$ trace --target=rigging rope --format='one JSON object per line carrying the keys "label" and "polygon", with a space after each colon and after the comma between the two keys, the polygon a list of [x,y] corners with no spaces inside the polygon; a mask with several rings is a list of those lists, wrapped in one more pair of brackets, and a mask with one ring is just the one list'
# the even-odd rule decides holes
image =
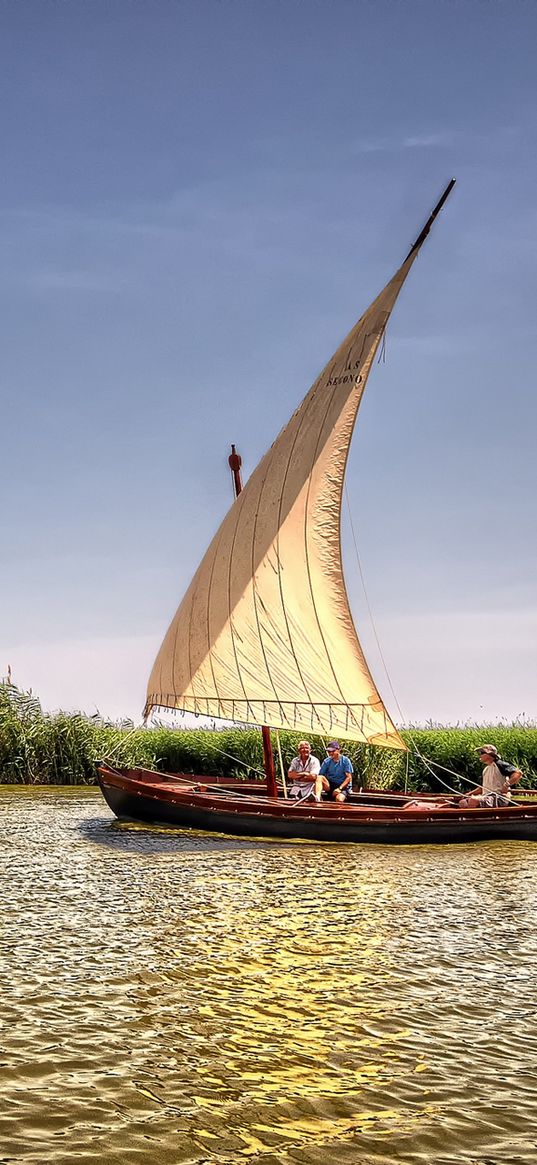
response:
{"label": "rigging rope", "polygon": [[114,756],[114,755],[123,744],[133,735],[140,730],[141,726],[137,726],[131,730],[123,737],[119,741],[116,745],[111,751],[106,753],[102,759],[106,761],[108,759]]}
{"label": "rigging rope", "polygon": [[[359,553],[346,482],[344,488],[346,503],[352,538],[361,582],[372,630],[389,687],[395,704],[402,722],[406,720],[392,682],[384,654],[381,645],[365,582],[365,578]],[[431,765],[444,771],[459,780],[475,786],[475,781],[456,773],[435,761],[429,760],[421,753],[409,729],[406,729],[406,733],[417,756],[435,779],[451,792],[460,794],[460,790],[454,790],[431,769]],[[405,792],[407,791],[408,771],[408,753],[405,781]]]}
{"label": "rigging rope", "polygon": [[236,763],[241,765],[251,772],[256,773],[266,779],[266,775],[264,771],[256,768],[247,762],[243,761],[239,758],[237,758],[214,745],[215,751],[216,751],[232,760]]}
{"label": "rigging rope", "polygon": [[[435,768],[438,768],[459,780],[475,786],[476,782],[450,769],[436,761],[426,757],[421,753],[411,735],[410,732],[408,732],[414,749],[418,757],[426,766],[430,767],[431,765]],[[433,776],[442,783],[441,779],[438,775],[433,773]]]}

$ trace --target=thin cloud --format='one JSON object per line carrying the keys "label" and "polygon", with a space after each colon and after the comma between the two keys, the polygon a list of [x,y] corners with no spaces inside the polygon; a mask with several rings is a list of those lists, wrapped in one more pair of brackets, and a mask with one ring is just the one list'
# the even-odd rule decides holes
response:
{"label": "thin cloud", "polygon": [[401,144],[401,148],[405,149],[426,148],[434,148],[441,147],[450,143],[452,137],[451,133],[439,133],[435,134],[411,136],[404,139]]}
{"label": "thin cloud", "polygon": [[450,130],[439,133],[421,134],[412,135],[401,138],[382,138],[361,140],[355,147],[356,152],[364,154],[371,153],[390,152],[392,153],[415,149],[430,149],[443,147],[452,143],[453,134]]}
{"label": "thin cloud", "polygon": [[127,286],[127,282],[122,280],[116,275],[79,270],[68,271],[62,270],[44,269],[28,273],[23,280],[24,284],[34,290],[41,291],[67,291],[98,292],[123,291]]}

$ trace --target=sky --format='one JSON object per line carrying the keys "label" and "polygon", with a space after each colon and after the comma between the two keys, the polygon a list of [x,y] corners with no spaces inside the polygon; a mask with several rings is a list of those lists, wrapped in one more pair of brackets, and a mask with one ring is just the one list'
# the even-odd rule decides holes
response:
{"label": "sky", "polygon": [[355,621],[377,684],[399,724],[537,719],[536,470],[537,114],[537,7],[528,1],[263,0],[4,0],[0,5],[0,351],[2,518],[0,589],[0,672],[39,695],[44,706],[140,719],[150,667],[175,608],[233,497],[227,459],[231,441],[241,450],[246,478],[351,326],[399,265],[450,177],[458,181],[405,286],[388,328],[385,361],[373,369],[355,431],[346,485],[367,592],[364,597],[348,515],[343,522],[344,568]]}

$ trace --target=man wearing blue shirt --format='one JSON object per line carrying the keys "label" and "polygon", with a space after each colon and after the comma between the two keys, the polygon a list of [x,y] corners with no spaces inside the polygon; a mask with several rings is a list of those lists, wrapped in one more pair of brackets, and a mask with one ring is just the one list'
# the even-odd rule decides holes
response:
{"label": "man wearing blue shirt", "polygon": [[349,757],[341,755],[339,742],[332,741],[326,747],[327,756],[320,768],[320,775],[323,779],[323,790],[328,793],[331,799],[341,802],[345,801],[352,790],[352,783],[353,767]]}

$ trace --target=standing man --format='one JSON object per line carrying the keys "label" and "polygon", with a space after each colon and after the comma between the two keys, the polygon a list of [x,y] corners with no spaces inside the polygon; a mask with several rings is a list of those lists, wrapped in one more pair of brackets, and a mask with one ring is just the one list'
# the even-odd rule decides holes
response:
{"label": "standing man", "polygon": [[482,785],[471,791],[463,800],[467,807],[494,807],[498,805],[508,805],[511,800],[510,789],[518,784],[522,777],[522,772],[514,766],[502,760],[495,746],[489,745],[483,745],[476,749],[483,766]]}
{"label": "standing man", "polygon": [[321,785],[319,778],[320,762],[311,752],[311,744],[303,739],[298,746],[298,754],[291,762],[288,772],[288,778],[291,783],[289,796],[305,800],[314,795],[316,801],[320,801]]}
{"label": "standing man", "polygon": [[330,798],[343,803],[352,791],[352,783],[353,767],[350,759],[346,756],[341,755],[340,746],[338,742],[333,741],[328,744],[326,749],[327,755],[320,768],[323,790],[329,794]]}

